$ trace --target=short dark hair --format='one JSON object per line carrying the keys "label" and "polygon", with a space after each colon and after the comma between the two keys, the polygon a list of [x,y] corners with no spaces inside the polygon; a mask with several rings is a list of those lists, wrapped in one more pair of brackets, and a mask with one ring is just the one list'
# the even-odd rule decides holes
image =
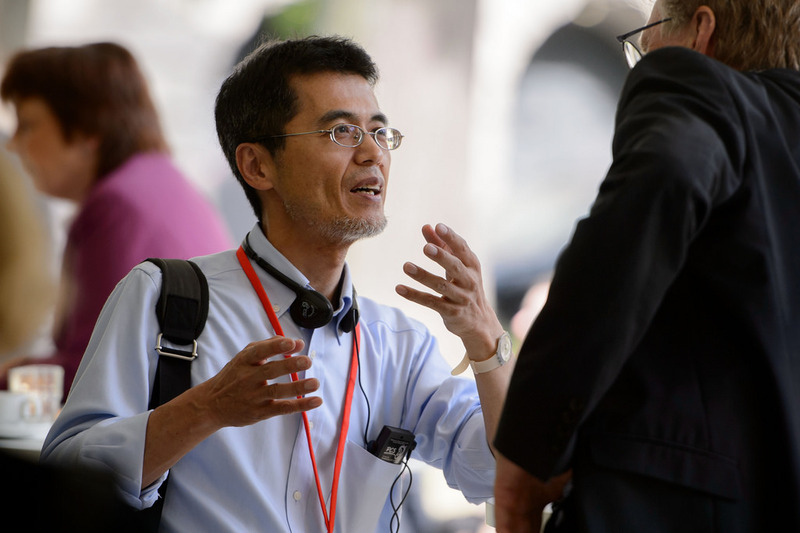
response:
{"label": "short dark hair", "polygon": [[378,71],[374,62],[362,47],[349,39],[336,36],[325,37],[312,36],[293,40],[271,40],[264,42],[237,64],[232,73],[223,83],[216,99],[215,112],[216,129],[222,150],[234,174],[241,185],[259,221],[262,217],[262,204],[256,191],[246,183],[237,166],[236,159],[236,149],[241,143],[257,141],[273,154],[282,149],[285,143],[285,138],[269,139],[265,136],[283,134],[285,126],[297,113],[297,96],[291,85],[292,76],[329,72],[359,75],[374,86],[378,79]]}
{"label": "short dark hair", "polygon": [[5,102],[30,98],[41,98],[54,114],[66,139],[70,140],[77,134],[99,136],[97,179],[106,175],[137,153],[151,151],[167,152],[168,148],[162,132],[156,109],[151,99],[145,79],[131,53],[119,44],[105,42],[73,47],[50,47],[20,51],[11,58],[0,86],[0,96]]}

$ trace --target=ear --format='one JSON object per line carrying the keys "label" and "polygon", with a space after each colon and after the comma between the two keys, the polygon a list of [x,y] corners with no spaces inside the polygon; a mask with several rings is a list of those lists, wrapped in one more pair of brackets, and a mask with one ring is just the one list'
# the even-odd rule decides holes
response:
{"label": "ear", "polygon": [[714,12],[710,7],[704,5],[699,7],[694,14],[692,21],[692,25],[696,32],[695,40],[693,44],[692,49],[710,57],[714,57],[714,34],[716,22]]}
{"label": "ear", "polygon": [[236,150],[236,158],[237,166],[245,181],[252,187],[257,190],[268,190],[273,188],[273,181],[275,174],[275,170],[274,159],[267,149],[256,143],[241,143]]}

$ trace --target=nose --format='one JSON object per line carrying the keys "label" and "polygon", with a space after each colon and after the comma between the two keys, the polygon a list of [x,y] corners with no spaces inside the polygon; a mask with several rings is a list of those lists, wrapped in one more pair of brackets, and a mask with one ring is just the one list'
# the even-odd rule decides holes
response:
{"label": "nose", "polygon": [[356,151],[355,156],[357,163],[363,165],[370,165],[374,164],[378,165],[383,161],[384,157],[388,157],[388,151],[379,146],[372,135],[366,135],[362,143],[354,149]]}

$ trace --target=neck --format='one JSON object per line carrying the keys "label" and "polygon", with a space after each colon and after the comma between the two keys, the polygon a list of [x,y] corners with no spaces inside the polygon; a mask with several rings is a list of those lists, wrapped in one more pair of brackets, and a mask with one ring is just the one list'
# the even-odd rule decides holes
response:
{"label": "neck", "polygon": [[299,238],[295,235],[288,237],[289,233],[279,232],[269,233],[266,223],[262,223],[262,230],[271,244],[301,272],[307,277],[312,287],[325,296],[332,302],[336,301],[339,289],[339,284],[350,244],[322,244],[311,239]]}

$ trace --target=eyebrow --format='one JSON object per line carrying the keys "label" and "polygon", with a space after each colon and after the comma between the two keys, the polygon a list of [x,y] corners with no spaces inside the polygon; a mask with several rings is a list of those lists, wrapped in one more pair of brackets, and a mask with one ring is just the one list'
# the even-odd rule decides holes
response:
{"label": "eyebrow", "polygon": [[[331,110],[322,115],[319,120],[319,124],[327,124],[336,120],[343,119],[351,122],[355,122],[359,119],[358,115],[352,112],[344,110]],[[388,119],[384,113],[378,113],[371,116],[370,122],[379,122],[383,124],[388,124]]]}

